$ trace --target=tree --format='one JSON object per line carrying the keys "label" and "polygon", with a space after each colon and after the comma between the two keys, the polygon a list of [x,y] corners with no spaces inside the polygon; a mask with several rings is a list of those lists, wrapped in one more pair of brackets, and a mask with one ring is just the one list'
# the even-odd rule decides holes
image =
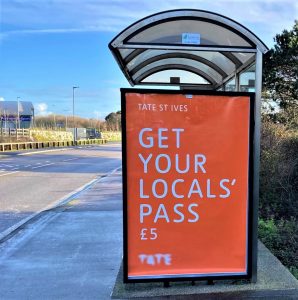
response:
{"label": "tree", "polygon": [[290,108],[297,109],[298,100],[298,21],[296,20],[292,30],[284,30],[282,33],[275,36],[275,44],[273,48],[265,54],[264,59],[264,80],[263,80],[265,92],[269,98],[278,103],[280,108],[286,110]]}
{"label": "tree", "polygon": [[261,148],[260,183],[260,213],[259,236],[265,244],[290,270],[298,279],[298,258],[297,254],[298,240],[298,201],[298,160],[297,156],[298,142],[298,137],[297,133],[298,125],[298,23],[296,20],[292,30],[284,30],[281,34],[277,34],[275,38],[275,46],[264,56],[264,88],[263,97],[268,99],[269,103],[276,102],[278,108],[270,113],[263,114]]}
{"label": "tree", "polygon": [[52,129],[57,127],[60,128],[65,128],[66,126],[70,128],[74,127],[74,126],[78,128],[100,128],[100,126],[102,122],[98,120],[91,118],[84,118],[76,116],[74,118],[75,124],[73,124],[73,120],[72,116],[62,115],[49,115],[45,116],[36,116],[35,119],[35,126],[38,128],[45,128]]}
{"label": "tree", "polygon": [[117,111],[116,113],[114,112],[111,113],[106,116],[105,118],[107,126],[107,130],[116,131],[122,130],[121,129],[121,111]]}

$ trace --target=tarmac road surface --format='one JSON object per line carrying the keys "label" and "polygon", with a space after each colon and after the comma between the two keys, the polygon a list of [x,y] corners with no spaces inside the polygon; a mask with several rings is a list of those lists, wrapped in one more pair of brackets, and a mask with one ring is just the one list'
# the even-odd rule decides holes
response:
{"label": "tarmac road surface", "polygon": [[71,197],[75,197],[76,192],[85,188],[88,183],[105,175],[115,169],[121,166],[121,145],[113,142],[105,145],[76,147],[50,150],[37,150],[29,152],[15,153],[3,156],[0,160],[0,240],[24,222],[39,212],[50,208],[66,199]]}

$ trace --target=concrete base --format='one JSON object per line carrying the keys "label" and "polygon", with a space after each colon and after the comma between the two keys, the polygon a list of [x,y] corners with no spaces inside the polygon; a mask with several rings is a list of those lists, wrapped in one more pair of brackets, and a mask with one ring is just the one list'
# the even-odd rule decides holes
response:
{"label": "concrete base", "polygon": [[164,288],[162,283],[137,283],[123,284],[123,275],[122,265],[120,268],[112,294],[112,299],[128,299],[132,298],[137,299],[215,299],[252,299],[256,298],[261,299],[298,299],[298,281],[264,245],[259,241],[258,252],[258,279],[257,283],[252,283],[245,281],[234,281],[220,280],[214,281],[215,285],[207,285],[206,281],[197,281],[193,287],[190,282],[171,282],[169,288]]}

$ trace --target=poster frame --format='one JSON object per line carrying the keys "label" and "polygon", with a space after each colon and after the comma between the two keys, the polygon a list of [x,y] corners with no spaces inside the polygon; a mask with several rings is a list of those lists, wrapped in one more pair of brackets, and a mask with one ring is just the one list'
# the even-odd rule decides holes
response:
{"label": "poster frame", "polygon": [[[123,174],[122,178],[123,190],[123,282],[128,283],[163,282],[167,283],[171,281],[194,281],[205,280],[242,279],[251,280],[254,272],[253,268],[252,257],[257,254],[257,247],[253,243],[253,237],[258,233],[253,231],[253,222],[254,218],[257,214],[258,207],[255,205],[256,199],[254,199],[254,152],[255,118],[255,93],[249,92],[232,92],[220,91],[198,90],[192,90],[188,89],[182,90],[153,89],[125,88],[121,88],[121,112],[122,134],[122,170]],[[206,274],[202,275],[198,274],[191,275],[187,274],[175,275],[165,275],[151,276],[139,278],[129,278],[128,273],[128,204],[127,159],[127,138],[126,131],[127,127],[126,112],[126,93],[147,94],[187,95],[225,96],[234,97],[242,96],[249,97],[250,104],[249,125],[249,148],[248,171],[248,210],[247,243],[247,255],[246,260],[247,270],[246,274],[233,275],[227,274],[220,275]]]}

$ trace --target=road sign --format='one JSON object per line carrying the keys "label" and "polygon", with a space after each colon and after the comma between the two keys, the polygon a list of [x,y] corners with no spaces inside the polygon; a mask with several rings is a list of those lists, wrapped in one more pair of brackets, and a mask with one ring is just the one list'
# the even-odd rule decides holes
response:
{"label": "road sign", "polygon": [[154,280],[166,280],[218,278],[251,278],[251,225],[252,203],[252,161],[253,115],[254,99],[251,93],[241,93],[122,89],[124,197],[124,282]]}

